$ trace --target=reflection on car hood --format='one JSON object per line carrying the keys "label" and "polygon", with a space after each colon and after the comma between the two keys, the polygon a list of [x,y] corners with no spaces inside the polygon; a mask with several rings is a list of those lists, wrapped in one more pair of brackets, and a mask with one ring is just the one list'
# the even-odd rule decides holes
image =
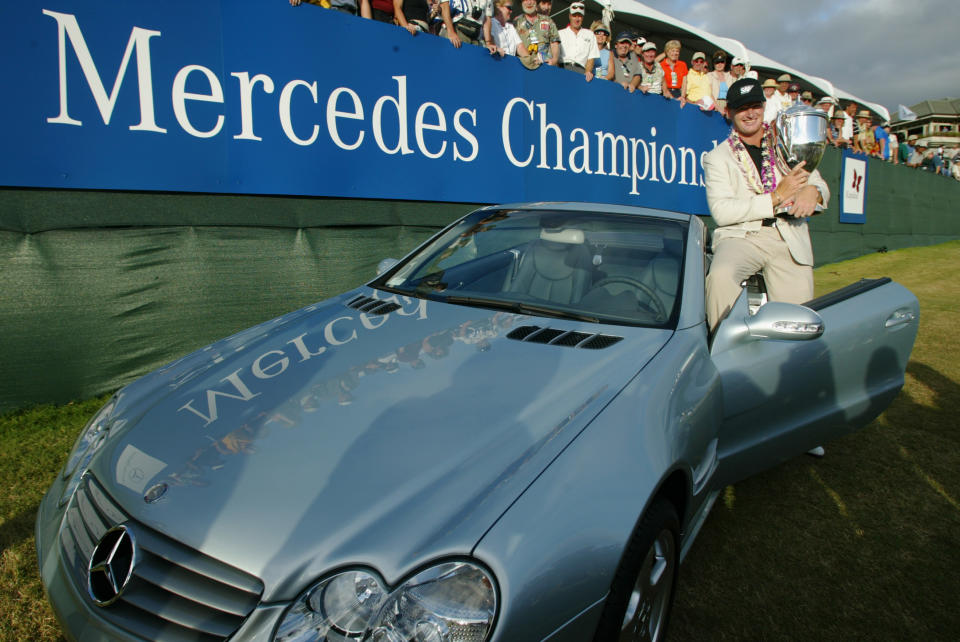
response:
{"label": "reflection on car hood", "polygon": [[[400,308],[385,315],[364,314],[344,305],[359,294],[384,298],[388,295],[364,288],[258,326],[194,353],[122,390],[117,414],[125,421],[96,460],[93,470],[131,517],[193,547],[261,577],[266,585],[265,599],[288,599],[320,574],[339,564],[370,564],[392,582],[416,564],[443,554],[466,554],[490,525],[669,338],[670,331],[576,323],[392,296]],[[623,336],[613,347],[594,350],[513,340],[505,335],[523,324]],[[143,494],[162,483],[168,489],[156,502],[146,503]]]}

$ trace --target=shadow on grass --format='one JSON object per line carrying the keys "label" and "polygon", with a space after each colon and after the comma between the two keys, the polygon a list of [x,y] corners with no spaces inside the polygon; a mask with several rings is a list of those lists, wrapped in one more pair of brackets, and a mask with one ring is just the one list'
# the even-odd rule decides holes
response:
{"label": "shadow on grass", "polygon": [[35,505],[18,513],[9,519],[5,520],[0,526],[0,552],[13,547],[23,542],[33,536],[36,517],[39,505]]}
{"label": "shadow on grass", "polygon": [[960,530],[960,432],[955,415],[960,407],[960,382],[926,364],[910,360],[904,390],[868,429],[828,442],[826,459],[818,460],[803,455],[729,488],[715,507],[682,570],[669,640],[853,640],[956,640],[960,622],[955,602],[960,566],[955,534]]}

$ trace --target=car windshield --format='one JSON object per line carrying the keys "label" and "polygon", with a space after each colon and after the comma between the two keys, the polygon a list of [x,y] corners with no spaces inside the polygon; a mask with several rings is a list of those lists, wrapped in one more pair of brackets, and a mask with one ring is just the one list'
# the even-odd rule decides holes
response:
{"label": "car windshield", "polygon": [[500,209],[475,211],[424,245],[419,251],[375,281],[372,285],[391,292],[457,304],[593,322],[662,327],[674,327],[678,315],[686,226],[684,222],[664,218],[614,213]]}

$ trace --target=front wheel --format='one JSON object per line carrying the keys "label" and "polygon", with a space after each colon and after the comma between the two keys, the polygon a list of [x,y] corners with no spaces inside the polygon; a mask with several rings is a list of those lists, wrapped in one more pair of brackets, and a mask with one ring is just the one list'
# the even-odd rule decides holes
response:
{"label": "front wheel", "polygon": [[644,516],[632,537],[615,575],[594,642],[656,642],[664,640],[673,599],[679,561],[679,522],[675,508],[666,499],[656,499]]}

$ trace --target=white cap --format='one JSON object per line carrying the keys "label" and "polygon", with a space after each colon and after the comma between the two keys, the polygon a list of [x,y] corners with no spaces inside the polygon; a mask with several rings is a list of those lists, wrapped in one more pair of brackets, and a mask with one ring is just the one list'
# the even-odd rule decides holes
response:
{"label": "white cap", "polygon": [[731,62],[731,66],[742,65],[746,65],[745,61],[743,58],[739,57],[734,57]]}
{"label": "white cap", "polygon": [[647,41],[642,47],[642,51],[652,50],[656,50],[658,46],[654,43],[650,41]]}
{"label": "white cap", "polygon": [[570,5],[569,10],[570,14],[572,15],[576,14],[583,15],[585,14],[585,5],[581,2],[574,2]]}

